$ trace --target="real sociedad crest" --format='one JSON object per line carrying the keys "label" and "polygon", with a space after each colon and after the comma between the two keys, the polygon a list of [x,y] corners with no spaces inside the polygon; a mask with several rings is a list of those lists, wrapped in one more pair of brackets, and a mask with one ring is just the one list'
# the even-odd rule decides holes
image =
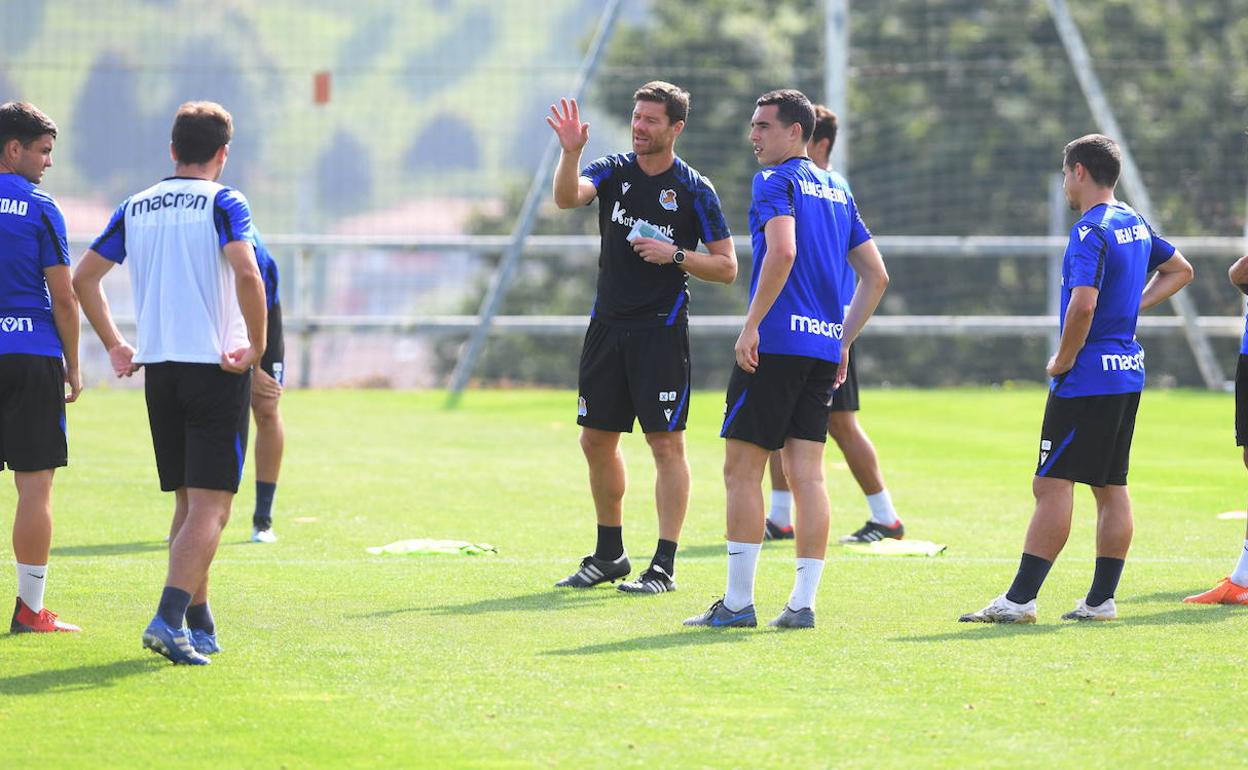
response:
{"label": "real sociedad crest", "polygon": [[659,199],[659,203],[665,210],[672,211],[676,211],[678,207],[676,192],[672,189],[665,189],[660,192]]}

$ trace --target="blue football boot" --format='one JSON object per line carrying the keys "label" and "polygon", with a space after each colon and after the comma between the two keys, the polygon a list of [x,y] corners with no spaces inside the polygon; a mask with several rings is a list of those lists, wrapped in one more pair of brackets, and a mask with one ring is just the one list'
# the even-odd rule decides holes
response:
{"label": "blue football boot", "polygon": [[210,655],[221,651],[221,647],[218,643],[215,633],[209,633],[203,629],[193,628],[189,630],[191,644],[194,650],[203,655]]}
{"label": "blue football boot", "polygon": [[174,628],[162,620],[159,616],[154,617],[142,636],[143,647],[163,656],[175,664],[198,665],[206,665],[211,663],[210,659],[196,651],[190,640],[190,631],[185,628]]}

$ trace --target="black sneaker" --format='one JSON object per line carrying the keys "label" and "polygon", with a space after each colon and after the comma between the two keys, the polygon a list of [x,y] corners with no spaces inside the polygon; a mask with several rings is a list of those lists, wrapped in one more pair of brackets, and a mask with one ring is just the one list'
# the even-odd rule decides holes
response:
{"label": "black sneaker", "polygon": [[764,540],[781,540],[794,539],[794,526],[782,527],[776,524],[768,518],[765,522]]}
{"label": "black sneaker", "polygon": [[877,523],[872,520],[868,520],[863,527],[851,534],[839,537],[839,542],[843,544],[848,543],[869,543],[878,541],[888,538],[900,540],[904,538],[905,530],[904,526],[900,520],[891,528]]}
{"label": "black sneaker", "polygon": [[579,569],[571,575],[555,584],[556,587],[588,588],[608,581],[613,583],[618,580],[627,576],[631,570],[631,566],[626,553],[613,561],[596,558],[593,554],[584,557],[580,563]]}
{"label": "black sneaker", "polygon": [[676,585],[672,577],[660,565],[653,564],[635,580],[621,583],[616,590],[627,593],[655,594],[676,591]]}

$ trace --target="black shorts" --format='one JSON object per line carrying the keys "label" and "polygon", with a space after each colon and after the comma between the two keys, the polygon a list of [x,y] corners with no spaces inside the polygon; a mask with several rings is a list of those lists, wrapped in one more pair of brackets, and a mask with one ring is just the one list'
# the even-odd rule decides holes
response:
{"label": "black shorts", "polygon": [[276,303],[268,310],[267,331],[267,339],[265,353],[260,362],[260,368],[274,378],[279,384],[284,385],[284,362],[285,352],[281,308],[280,303]]}
{"label": "black shorts", "polygon": [[857,358],[856,353],[851,355],[847,368],[847,375],[845,381],[834,392],[828,407],[831,412],[854,412],[859,411],[859,387],[856,369],[856,363]]}
{"label": "black shorts", "polygon": [[169,362],[146,364],[145,392],[161,490],[168,491],[189,487],[237,492],[242,472],[248,436],[251,374],[232,374],[213,364]]}
{"label": "black shorts", "polygon": [[747,373],[738,366],[734,366],[727,391],[725,414],[721,437],[747,441],[769,450],[780,449],[789,437],[826,443],[828,406],[838,366],[836,363],[803,356],[768,354],[759,354],[759,366],[753,374]]}
{"label": "black shorts", "polygon": [[1126,486],[1130,450],[1140,397],[1140,392],[1132,393],[1065,398],[1049,395],[1043,422],[1036,476],[1065,479],[1098,487],[1109,485]]}
{"label": "black shorts", "polygon": [[683,324],[666,327],[626,328],[612,327],[591,319],[584,341],[578,376],[578,425],[611,432],[632,432],[635,417],[645,433],[683,431],[686,425],[690,384],[689,341],[687,326]]}
{"label": "black shorts", "polygon": [[12,471],[28,472],[67,466],[67,446],[65,412],[65,378],[62,360],[57,357],[26,354],[0,354],[0,468],[6,466]]}
{"label": "black shorts", "polygon": [[1236,441],[1237,446],[1248,446],[1248,355],[1241,354],[1238,359],[1235,382],[1235,419]]}

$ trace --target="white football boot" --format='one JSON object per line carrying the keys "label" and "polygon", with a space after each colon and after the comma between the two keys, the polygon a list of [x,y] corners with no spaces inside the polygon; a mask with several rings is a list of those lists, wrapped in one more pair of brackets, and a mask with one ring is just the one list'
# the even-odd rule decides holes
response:
{"label": "white football boot", "polygon": [[1075,608],[1061,616],[1063,620],[1073,620],[1082,621],[1086,620],[1105,621],[1116,619],[1116,606],[1112,597],[1097,606],[1088,606],[1085,598],[1079,600]]}
{"label": "white football boot", "polygon": [[1036,622],[1036,603],[1034,599],[1024,604],[1017,604],[1007,599],[1005,593],[996,598],[987,606],[977,612],[965,614],[959,617],[959,622],[1032,624]]}

